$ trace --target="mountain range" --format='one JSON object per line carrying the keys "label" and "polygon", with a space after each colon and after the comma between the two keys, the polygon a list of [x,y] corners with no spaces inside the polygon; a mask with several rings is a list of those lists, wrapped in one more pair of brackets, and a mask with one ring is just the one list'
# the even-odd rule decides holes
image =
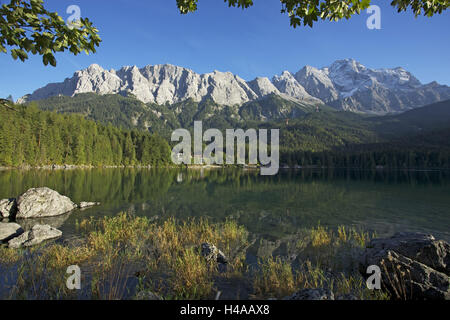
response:
{"label": "mountain range", "polygon": [[101,95],[117,94],[127,97],[132,97],[146,104],[171,105],[188,101],[203,102],[208,100],[222,106],[244,106],[250,102],[257,102],[268,97],[278,96],[284,101],[290,101],[296,104],[314,106],[328,105],[338,110],[345,110],[364,113],[379,114],[396,113],[412,109],[440,101],[450,99],[450,87],[433,82],[424,85],[409,72],[400,67],[392,69],[370,69],[352,59],[337,60],[328,67],[318,68],[307,66],[295,73],[285,71],[271,78],[259,77],[251,81],[246,81],[240,77],[229,72],[216,71],[204,74],[199,74],[189,69],[168,64],[148,66],[141,68],[127,66],[117,70],[106,70],[95,63],[86,69],[75,72],[73,76],[60,83],[51,83],[21,98],[16,102],[21,103],[58,96],[73,96],[83,93],[95,93]]}

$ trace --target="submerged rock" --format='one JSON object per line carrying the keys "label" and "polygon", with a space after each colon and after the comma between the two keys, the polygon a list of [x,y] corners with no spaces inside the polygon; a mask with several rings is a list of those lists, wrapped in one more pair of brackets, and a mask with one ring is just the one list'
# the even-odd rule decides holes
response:
{"label": "submerged rock", "polygon": [[203,243],[201,246],[201,254],[208,262],[213,261],[220,263],[225,264],[228,262],[226,257],[223,253],[223,252],[219,250],[216,246],[208,243]]}
{"label": "submerged rock", "polygon": [[100,202],[82,202],[79,204],[79,208],[82,209],[94,206],[96,206],[100,205]]}
{"label": "submerged rock", "polygon": [[17,203],[17,218],[25,218],[48,217],[61,215],[70,211],[77,207],[68,197],[60,195],[59,193],[46,187],[41,188],[32,188],[18,198]]}
{"label": "submerged rock", "polygon": [[0,242],[5,242],[9,240],[22,234],[24,231],[20,225],[16,223],[0,223]]}
{"label": "submerged rock", "polygon": [[315,289],[303,289],[295,293],[291,296],[285,298],[282,300],[335,300],[333,292],[330,291],[332,290],[321,288],[317,288]]}
{"label": "submerged rock", "polygon": [[8,242],[8,246],[11,248],[27,247],[39,244],[46,240],[57,238],[62,236],[62,232],[59,230],[52,227],[48,225],[35,225],[31,230],[24,233],[17,237],[12,239]]}
{"label": "submerged rock", "polygon": [[17,208],[16,203],[16,199],[14,198],[9,198],[11,199],[6,199],[0,200],[0,217],[7,218],[8,218],[15,215]]}
{"label": "submerged rock", "polygon": [[363,276],[367,276],[366,271],[368,266],[373,265],[379,266],[381,270],[381,277],[383,288],[390,292],[393,297],[399,299],[426,299],[450,299],[450,274],[449,270],[450,264],[450,245],[446,242],[442,240],[436,240],[433,236],[419,233],[397,233],[393,237],[384,239],[375,239],[370,242],[361,258],[360,265],[360,271]]}

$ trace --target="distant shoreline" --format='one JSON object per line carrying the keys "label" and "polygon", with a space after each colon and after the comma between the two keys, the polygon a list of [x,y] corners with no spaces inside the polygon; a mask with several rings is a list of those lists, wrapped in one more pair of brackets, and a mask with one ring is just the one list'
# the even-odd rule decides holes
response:
{"label": "distant shoreline", "polygon": [[177,166],[155,166],[147,165],[149,166],[139,165],[112,165],[104,166],[82,165],[46,165],[44,166],[16,166],[18,167],[10,166],[11,167],[0,166],[0,171],[13,170],[65,170],[88,169],[118,169],[133,168],[138,169],[177,168],[200,169],[212,169],[227,168],[219,165],[199,165]]}
{"label": "distant shoreline", "polygon": [[[142,169],[188,169],[192,170],[211,169],[218,169],[237,168],[248,171],[260,170],[260,166],[225,165],[199,165],[191,164],[193,165],[171,166],[167,166],[121,165],[113,166],[115,165],[104,166],[82,165],[56,165],[34,166],[19,166],[15,167],[13,166],[8,167],[4,166],[0,166],[0,171],[17,170],[50,170],[54,171],[67,170],[90,169],[123,169],[127,168]],[[291,167],[284,165],[279,168],[280,171],[294,170],[301,170],[305,169],[309,170],[314,169],[330,169],[334,170],[339,169],[367,171],[449,171],[449,168],[392,168],[385,166],[379,166],[375,168],[344,167],[309,166],[295,166]]]}

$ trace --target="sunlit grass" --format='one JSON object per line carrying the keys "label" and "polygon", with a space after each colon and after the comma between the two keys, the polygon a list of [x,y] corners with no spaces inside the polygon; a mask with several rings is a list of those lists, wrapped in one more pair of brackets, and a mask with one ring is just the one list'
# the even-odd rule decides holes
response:
{"label": "sunlit grass", "polygon": [[[339,226],[337,229],[337,233],[319,224],[317,227],[314,227],[307,232],[312,247],[322,247],[332,245],[339,245],[351,243],[360,247],[364,247],[368,241],[376,236],[375,234],[370,234],[367,232],[359,231],[354,227]],[[304,241],[306,239],[300,239]]]}
{"label": "sunlit grass", "polygon": [[259,269],[254,279],[254,294],[255,298],[273,298],[280,299],[288,297],[300,290],[304,289],[327,288],[331,290],[336,298],[350,295],[360,300],[386,300],[390,296],[379,290],[369,290],[366,285],[365,281],[359,274],[347,275],[342,273],[338,276],[329,276],[323,269],[318,266],[313,265],[310,261],[306,261],[298,270],[293,270],[291,264],[283,261],[278,257],[260,260],[259,265]]}
{"label": "sunlit grass", "polygon": [[[17,264],[17,282],[11,292],[11,298],[28,299],[72,299],[77,297],[75,293],[68,290],[65,284],[67,277],[66,268],[71,265],[79,265],[84,274],[83,297],[94,299],[122,299],[134,297],[138,291],[152,292],[165,299],[212,299],[219,289],[216,279],[230,279],[249,282],[252,287],[251,295],[256,298],[284,298],[303,288],[328,288],[338,295],[351,294],[363,299],[383,299],[384,295],[368,291],[359,273],[352,269],[354,263],[353,250],[361,250],[372,236],[352,228],[340,227],[335,231],[321,225],[300,231],[293,246],[297,259],[297,265],[284,257],[271,255],[260,259],[255,267],[248,265],[246,259],[247,250],[251,245],[248,231],[233,220],[214,223],[205,218],[179,221],[171,217],[163,221],[152,222],[147,218],[120,213],[114,217],[92,218],[77,221],[76,226],[83,239],[75,244],[50,243],[27,249],[15,250],[0,246],[0,264]],[[217,262],[208,262],[201,255],[201,244],[206,242],[215,245],[228,257],[228,265],[219,268]],[[136,288],[128,286],[134,282],[139,284]]]}
{"label": "sunlit grass", "polygon": [[85,246],[77,247],[68,247],[57,244],[53,245],[49,246],[42,249],[42,256],[46,261],[49,267],[54,268],[67,268],[67,266],[79,264],[87,260],[93,256],[94,252],[93,250],[90,250],[90,248]]}
{"label": "sunlit grass", "polygon": [[216,267],[208,264],[200,254],[200,245],[205,242],[214,244],[222,250],[230,258],[229,266],[224,274],[236,274],[236,270],[246,269],[243,262],[244,257],[239,250],[247,244],[248,232],[234,221],[228,220],[222,223],[212,223],[206,219],[190,219],[186,221],[180,222],[170,218],[160,223],[150,223],[146,217],[131,217],[125,214],[120,214],[116,217],[104,218],[98,221],[87,219],[77,223],[78,228],[87,235],[86,251],[100,253],[103,257],[103,267],[109,270],[113,265],[114,250],[118,248],[124,248],[123,255],[128,259],[129,263],[143,266],[139,273],[142,278],[149,279],[156,274],[165,281],[146,281],[149,287],[167,298],[178,299],[197,299],[210,297],[213,287],[213,277],[219,275]]}
{"label": "sunlit grass", "polygon": [[311,229],[310,234],[311,239],[311,243],[313,247],[319,247],[328,245],[332,242],[331,241],[333,235],[329,230],[324,227],[320,225],[319,225],[315,228]]}
{"label": "sunlit grass", "polygon": [[371,290],[367,288],[365,281],[360,275],[354,275],[346,276],[345,274],[341,274],[334,283],[333,288],[334,292],[336,292],[340,295],[353,295],[357,298],[361,300],[389,300],[389,295],[380,290]]}
{"label": "sunlit grass", "polygon": [[347,243],[351,241],[363,248],[372,239],[376,237],[376,233],[370,234],[367,232],[359,231],[354,228],[355,227],[349,228],[344,227],[346,226],[339,226],[338,228],[338,232],[337,236],[338,240],[342,243]]}
{"label": "sunlit grass", "polygon": [[283,261],[279,257],[275,258],[272,257],[260,260],[258,264],[259,270],[255,277],[254,283],[255,297],[265,297],[280,298],[289,295],[295,290],[296,284],[296,280],[290,263]]}
{"label": "sunlit grass", "polygon": [[199,299],[211,296],[212,289],[213,289],[212,272],[203,258],[191,248],[192,249],[185,249],[180,256],[176,258],[173,262],[172,268],[173,272],[169,280],[172,293],[171,296],[175,299]]}
{"label": "sunlit grass", "polygon": [[16,262],[20,259],[22,255],[22,251],[20,250],[8,248],[8,247],[0,245],[0,263],[3,264],[7,265],[12,264]]}

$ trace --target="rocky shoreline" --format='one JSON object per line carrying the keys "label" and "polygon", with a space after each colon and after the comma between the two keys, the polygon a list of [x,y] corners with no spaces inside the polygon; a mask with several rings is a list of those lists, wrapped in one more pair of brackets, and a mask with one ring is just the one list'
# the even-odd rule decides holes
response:
{"label": "rocky shoreline", "polygon": [[107,168],[115,169],[126,168],[154,168],[151,166],[127,166],[123,165],[119,166],[103,166],[81,165],[74,165],[67,164],[63,165],[55,165],[33,166],[27,165],[15,167],[8,167],[0,166],[0,171],[3,170],[3,171],[8,170],[67,170],[84,169]]}
{"label": "rocky shoreline", "polygon": [[[381,276],[380,280],[381,290],[388,293],[392,299],[405,300],[450,300],[450,246],[445,240],[437,240],[431,235],[420,233],[412,233],[402,232],[388,238],[375,238],[366,243],[359,255],[355,257],[360,274],[366,281],[371,274],[367,271],[375,266],[380,272]],[[0,243],[13,249],[30,247],[62,236],[62,232],[49,224],[41,223],[42,219],[56,219],[61,216],[76,209],[83,209],[101,204],[97,202],[83,202],[76,204],[70,199],[49,188],[43,187],[30,189],[18,197],[0,200]],[[354,294],[334,295],[329,287],[303,289],[283,299],[290,300],[354,300],[359,299]],[[221,265],[226,265],[230,259],[214,244],[210,243],[201,243],[199,253],[210,263]]]}
{"label": "rocky shoreline", "polygon": [[381,271],[382,287],[389,292],[394,298],[405,300],[450,300],[450,244],[443,240],[437,240],[431,235],[416,233],[400,232],[389,238],[371,240],[364,252],[360,260],[360,271],[363,276],[368,267],[372,265],[380,266]]}
{"label": "rocky shoreline", "polygon": [[[450,245],[442,240],[436,240],[432,235],[405,232],[396,234],[389,238],[379,238],[371,240],[359,258],[359,272],[364,279],[368,279],[368,266],[379,266],[380,270],[381,290],[389,293],[392,300],[450,300]],[[318,288],[308,288],[300,290],[289,296],[285,297],[281,300],[361,300],[357,296],[351,293],[345,294],[334,294],[330,288],[322,287]],[[201,246],[201,255],[209,262],[220,264],[227,264],[227,258],[215,245],[204,242]],[[139,300],[160,300],[163,299],[153,292],[139,292],[135,298]]]}
{"label": "rocky shoreline", "polygon": [[[48,218],[60,216],[73,210],[78,208],[83,209],[101,204],[97,202],[83,202],[76,204],[70,199],[47,187],[40,188],[31,188],[17,198],[11,198],[0,200],[0,243],[7,243],[10,248],[16,248],[32,246],[41,243],[46,240],[57,238],[62,236],[62,232],[52,226],[39,224],[37,218]],[[32,223],[27,232],[18,222],[22,221],[25,225],[29,221],[35,221],[36,223]],[[7,223],[2,221],[7,219]]]}

